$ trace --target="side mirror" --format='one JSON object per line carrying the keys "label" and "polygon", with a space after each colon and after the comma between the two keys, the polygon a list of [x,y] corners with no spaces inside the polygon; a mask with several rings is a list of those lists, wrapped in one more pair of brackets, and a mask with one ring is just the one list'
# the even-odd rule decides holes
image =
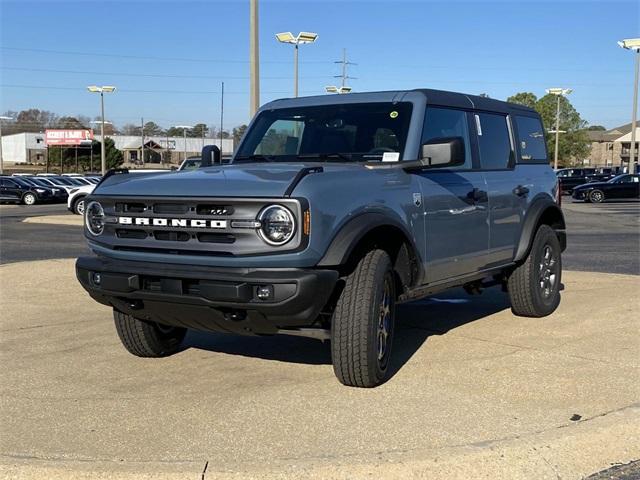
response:
{"label": "side mirror", "polygon": [[217,146],[213,145],[207,145],[202,148],[201,155],[201,161],[200,168],[212,166],[221,164],[221,151]]}
{"label": "side mirror", "polygon": [[421,146],[420,160],[408,162],[403,168],[408,171],[413,170],[419,170],[429,168],[438,168],[458,166],[465,164],[465,147],[462,137],[444,137],[440,138],[435,138],[426,143]]}

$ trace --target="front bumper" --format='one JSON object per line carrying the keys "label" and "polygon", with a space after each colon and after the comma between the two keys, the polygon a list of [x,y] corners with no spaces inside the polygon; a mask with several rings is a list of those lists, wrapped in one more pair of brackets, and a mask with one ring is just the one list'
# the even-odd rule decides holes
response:
{"label": "front bumper", "polygon": [[[247,334],[273,334],[282,329],[312,326],[331,295],[338,279],[338,272],[333,270],[218,268],[161,264],[115,260],[102,257],[80,257],[76,263],[76,275],[81,284],[96,301],[143,320],[150,320],[163,324],[200,330]],[[265,289],[270,293],[270,299],[262,300],[257,296],[259,287]]]}
{"label": "front bumper", "polygon": [[572,194],[572,198],[578,200],[585,200],[587,197],[588,190],[573,190]]}

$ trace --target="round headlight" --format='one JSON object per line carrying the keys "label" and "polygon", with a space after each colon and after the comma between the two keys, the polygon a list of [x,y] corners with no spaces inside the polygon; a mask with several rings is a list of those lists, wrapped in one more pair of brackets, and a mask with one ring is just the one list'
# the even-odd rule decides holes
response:
{"label": "round headlight", "polygon": [[103,233],[105,221],[105,217],[104,210],[102,206],[99,202],[93,201],[86,206],[85,211],[85,223],[87,228],[92,235],[97,236]]}
{"label": "round headlight", "polygon": [[289,241],[295,235],[295,218],[291,211],[280,205],[271,205],[262,210],[258,217],[261,224],[259,231],[261,237],[267,244],[279,246],[283,245]]}

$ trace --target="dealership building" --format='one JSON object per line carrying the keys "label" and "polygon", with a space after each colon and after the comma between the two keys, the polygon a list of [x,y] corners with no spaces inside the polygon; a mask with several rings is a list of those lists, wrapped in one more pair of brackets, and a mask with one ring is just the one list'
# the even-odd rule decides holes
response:
{"label": "dealership building", "polygon": [[[223,155],[232,155],[234,146],[233,139],[195,138],[172,137],[160,136],[144,136],[144,151],[145,163],[159,163],[169,158],[171,163],[180,163],[185,157],[199,155],[203,146],[208,145],[217,145],[221,150]],[[11,135],[2,136],[2,150],[3,160],[6,165],[19,164],[45,164],[47,160],[47,147],[45,133],[20,133]],[[125,163],[139,163],[142,156],[142,138],[138,136],[116,135],[110,135],[106,137],[113,140],[117,149],[123,152]],[[68,148],[72,150],[77,147],[71,146],[51,146],[48,148]],[[94,139],[99,142],[101,139],[101,135],[95,135]],[[78,146],[78,152],[82,153],[83,146]]]}

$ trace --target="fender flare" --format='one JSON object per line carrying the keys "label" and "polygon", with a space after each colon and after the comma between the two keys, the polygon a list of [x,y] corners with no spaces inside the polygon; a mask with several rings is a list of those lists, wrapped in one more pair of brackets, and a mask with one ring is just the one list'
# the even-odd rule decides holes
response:
{"label": "fender flare", "polygon": [[525,217],[523,221],[523,226],[521,230],[520,239],[517,246],[514,258],[516,262],[523,260],[527,255],[531,247],[538,226],[543,215],[551,215],[559,220],[559,226],[555,228],[559,238],[563,252],[566,247],[566,236],[564,231],[566,227],[564,216],[560,207],[550,198],[546,196],[541,196],[533,200],[528,209]]}
{"label": "fender flare", "polygon": [[376,228],[384,226],[392,226],[403,232],[404,235],[409,242],[409,246],[419,265],[419,269],[422,270],[421,257],[413,239],[406,227],[399,221],[385,214],[374,212],[364,213],[357,216],[345,223],[331,241],[324,255],[318,264],[319,267],[343,265],[348,262],[349,258],[360,241],[369,233]]}

